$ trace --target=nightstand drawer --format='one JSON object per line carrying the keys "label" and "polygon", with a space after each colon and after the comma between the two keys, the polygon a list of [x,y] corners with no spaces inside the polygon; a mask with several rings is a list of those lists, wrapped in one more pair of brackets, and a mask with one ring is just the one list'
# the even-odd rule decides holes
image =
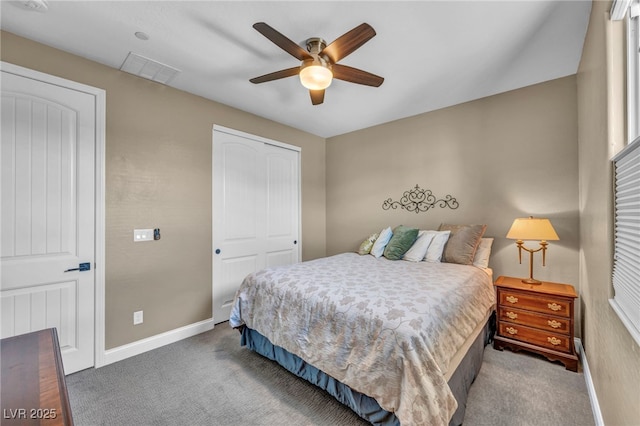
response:
{"label": "nightstand drawer", "polygon": [[515,324],[505,323],[500,323],[498,333],[502,336],[562,352],[573,353],[572,347],[569,336],[543,331]]}
{"label": "nightstand drawer", "polygon": [[503,306],[498,306],[498,317],[500,321],[518,324],[555,332],[562,334],[569,334],[571,323],[570,319],[561,317],[556,317]]}
{"label": "nightstand drawer", "polygon": [[559,316],[570,318],[571,314],[571,300],[561,298],[542,295],[534,295],[531,293],[525,293],[509,290],[499,289],[499,304],[506,308],[510,307],[524,309]]}

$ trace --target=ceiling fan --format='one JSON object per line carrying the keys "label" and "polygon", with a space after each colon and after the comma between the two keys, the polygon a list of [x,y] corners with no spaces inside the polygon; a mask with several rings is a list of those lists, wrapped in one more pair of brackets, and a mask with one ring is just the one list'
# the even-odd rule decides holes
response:
{"label": "ceiling fan", "polygon": [[322,38],[314,37],[306,40],[306,51],[297,44],[264,22],[258,22],[252,26],[259,32],[289,54],[301,61],[301,65],[260,76],[249,80],[255,84],[262,83],[296,75],[299,75],[302,85],[309,89],[312,105],[323,104],[325,89],[330,85],[333,78],[354,83],[376,87],[380,86],[383,82],[384,78],[359,69],[336,63],[346,57],[376,35],[374,29],[365,22],[339,37],[328,45]]}

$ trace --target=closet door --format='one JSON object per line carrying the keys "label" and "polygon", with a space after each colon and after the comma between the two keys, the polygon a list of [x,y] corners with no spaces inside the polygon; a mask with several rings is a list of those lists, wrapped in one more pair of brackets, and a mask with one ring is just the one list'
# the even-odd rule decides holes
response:
{"label": "closet door", "polygon": [[266,139],[215,126],[213,138],[213,316],[215,323],[227,321],[235,293],[244,278],[249,274],[265,267],[299,262],[299,216],[300,212],[299,191],[299,152],[271,144]]}
{"label": "closet door", "polygon": [[266,243],[265,261],[267,267],[290,264],[299,262],[298,238],[299,226],[299,152],[270,145],[265,145],[266,199],[266,227],[265,231]]}

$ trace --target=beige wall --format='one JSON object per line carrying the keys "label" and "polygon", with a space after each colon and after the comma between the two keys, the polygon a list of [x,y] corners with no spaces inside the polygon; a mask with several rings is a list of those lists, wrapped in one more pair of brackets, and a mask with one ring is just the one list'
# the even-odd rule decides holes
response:
{"label": "beige wall", "polygon": [[[211,233],[211,157],[212,125],[217,124],[302,147],[302,258],[309,259],[325,256],[325,139],[186,93],[172,89],[2,31],[1,36],[1,60],[106,90],[106,349],[111,348],[206,319],[211,317],[212,242]],[[162,240],[153,243],[134,244],[131,237],[133,228],[161,228]],[[132,326],[132,312],[144,309],[144,324]]]}
{"label": "beige wall", "polygon": [[[402,224],[435,230],[441,222],[488,224],[486,236],[496,237],[490,264],[497,275],[528,276],[528,256],[520,266],[514,241],[504,238],[514,219],[531,215],[550,218],[561,240],[549,244],[546,267],[542,268],[540,253],[535,258],[534,277],[570,283],[578,287],[578,187],[576,85],[575,75],[560,79],[327,139],[327,254],[357,249],[359,243],[369,234],[387,226]],[[417,184],[440,197],[450,194],[461,204],[457,210],[436,208],[419,214],[398,210],[382,210],[382,202],[388,198],[397,199]]]}
{"label": "beige wall", "polygon": [[614,46],[624,46],[624,38],[621,23],[613,23],[607,19],[611,3],[596,1],[593,6],[589,27],[577,76],[578,110],[580,204],[580,234],[581,246],[580,269],[583,335],[583,342],[600,407],[606,425],[640,425],[640,349],[610,306],[608,300],[613,294],[611,282],[612,252],[612,180],[610,159],[623,145],[624,129],[617,118],[623,96],[619,89],[624,86],[622,67],[615,61],[617,50]]}

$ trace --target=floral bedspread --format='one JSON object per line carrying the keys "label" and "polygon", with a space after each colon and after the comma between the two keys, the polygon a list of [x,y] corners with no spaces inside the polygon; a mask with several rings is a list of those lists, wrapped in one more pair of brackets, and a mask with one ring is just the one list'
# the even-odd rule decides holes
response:
{"label": "floral bedspread", "polygon": [[384,410],[394,412],[403,425],[447,425],[458,405],[445,379],[451,359],[496,302],[490,277],[485,272],[472,266],[443,263],[396,261],[349,253],[339,255],[291,265],[262,270],[247,276],[236,294],[230,320],[232,327],[245,325],[261,333],[275,345],[280,346],[350,387],[375,399]]}

